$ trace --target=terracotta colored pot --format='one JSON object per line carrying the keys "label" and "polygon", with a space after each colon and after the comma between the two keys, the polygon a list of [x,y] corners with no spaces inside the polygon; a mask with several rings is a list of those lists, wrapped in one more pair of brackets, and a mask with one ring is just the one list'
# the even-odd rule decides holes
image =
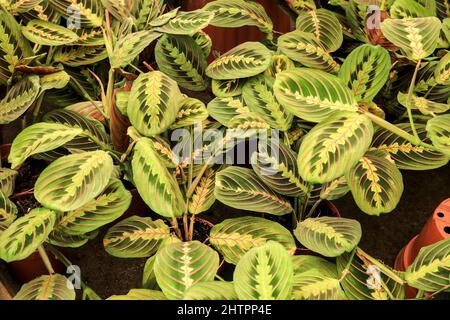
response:
{"label": "terracotta colored pot", "polygon": [[0,155],[1,161],[2,163],[6,163],[8,161],[7,159],[9,155],[11,147],[11,144],[2,144],[4,145],[0,145]]}
{"label": "terracotta colored pot", "polygon": [[[415,236],[400,252],[397,257],[395,263],[395,270],[404,271],[413,263],[421,248],[425,247],[450,237],[450,198],[442,202],[436,209],[421,231],[419,235]],[[406,286],[406,298],[413,298],[417,295],[417,290],[408,286]]]}
{"label": "terracotta colored pot", "polygon": [[[265,36],[257,27],[252,26],[248,26],[237,28],[224,28],[209,26],[203,30],[212,38],[213,44],[213,50],[215,50],[223,53],[242,43],[249,41],[260,41],[264,40]],[[272,20],[275,31],[285,33],[293,30],[293,22],[287,13],[284,11],[276,0],[257,0],[265,9],[267,13]],[[199,9],[213,0],[182,0],[182,10],[189,11]]]}
{"label": "terracotta colored pot", "polygon": [[125,219],[132,216],[148,217],[152,212],[151,210],[146,204],[138,192],[136,188],[129,190],[131,192],[132,196],[132,200],[130,206],[127,210],[120,218],[117,222]]}
{"label": "terracotta colored pot", "polygon": [[[44,263],[41,258],[37,251],[24,260],[8,263],[8,268],[11,274],[16,281],[20,284],[24,284],[37,278],[43,275],[47,275],[48,273]],[[66,272],[66,268],[60,261],[56,259],[54,255],[47,251],[47,254],[55,272],[64,275]]]}

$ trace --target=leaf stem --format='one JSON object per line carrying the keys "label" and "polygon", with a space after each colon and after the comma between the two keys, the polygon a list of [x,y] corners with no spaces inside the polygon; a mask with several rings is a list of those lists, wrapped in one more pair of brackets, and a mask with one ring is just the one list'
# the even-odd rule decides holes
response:
{"label": "leaf stem", "polygon": [[41,258],[44,263],[46,268],[48,271],[50,275],[54,274],[55,272],[51,264],[50,260],[44,247],[43,248],[43,244],[38,247],[38,251]]}
{"label": "leaf stem", "polygon": [[184,240],[183,239],[180,229],[179,230],[177,218],[173,217],[171,220],[171,222],[172,226],[176,233],[176,234],[180,240]]}
{"label": "leaf stem", "polygon": [[400,276],[396,274],[389,268],[379,261],[372,257],[364,251],[358,247],[357,249],[357,253],[361,258],[365,259],[371,263],[372,264],[376,266],[380,269],[382,273],[389,277],[396,282],[402,285],[406,283],[405,282]]}
{"label": "leaf stem", "polygon": [[410,85],[408,92],[408,94],[406,106],[411,128],[416,139],[420,140],[419,136],[415,127],[414,119],[412,113],[412,108],[411,104],[413,92],[415,85],[417,77],[418,71],[420,67],[421,60],[419,60],[416,65],[412,79]]}

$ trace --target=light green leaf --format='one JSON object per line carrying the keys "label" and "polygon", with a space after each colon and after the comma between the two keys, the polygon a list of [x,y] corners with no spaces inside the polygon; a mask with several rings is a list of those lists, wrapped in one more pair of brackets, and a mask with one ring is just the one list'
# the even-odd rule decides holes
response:
{"label": "light green leaf", "polygon": [[450,117],[449,113],[444,115],[440,115],[433,118],[427,122],[426,129],[428,133],[427,135],[431,140],[436,147],[445,155],[450,157]]}
{"label": "light green leaf", "polygon": [[201,282],[193,286],[187,290],[182,300],[209,300],[207,301],[216,300],[238,300],[238,297],[234,290],[234,285],[232,282],[216,281],[212,281],[208,282]]}
{"label": "light green leaf", "polygon": [[6,168],[0,168],[0,190],[4,195],[8,197],[12,195],[14,191],[15,185],[15,180],[18,174],[18,172],[17,171]]}
{"label": "light green leaf", "polygon": [[75,300],[76,294],[73,286],[71,287],[68,286],[69,280],[65,276],[58,274],[53,274],[51,275],[45,275],[35,279],[23,285],[18,293],[14,296],[13,300]]}
{"label": "light green leaf", "polygon": [[146,300],[156,300],[160,301],[163,300],[167,300],[166,296],[160,291],[144,289],[132,289],[125,295],[115,295],[111,296],[105,300],[131,300],[135,301]]}
{"label": "light green leaf", "polygon": [[30,41],[37,44],[47,46],[58,46],[71,44],[77,41],[79,37],[76,33],[65,27],[45,21],[39,20],[32,20],[26,26],[22,28],[23,35]]}
{"label": "light green leaf", "polygon": [[171,19],[165,24],[161,26],[154,28],[153,30],[163,33],[171,34],[176,35],[184,35],[193,36],[194,34],[208,26],[215,14],[202,9],[197,10],[184,12],[180,10],[177,15]]}
{"label": "light green leaf", "polygon": [[17,218],[18,210],[15,204],[1,191],[0,192],[0,223],[6,224],[10,224]]}

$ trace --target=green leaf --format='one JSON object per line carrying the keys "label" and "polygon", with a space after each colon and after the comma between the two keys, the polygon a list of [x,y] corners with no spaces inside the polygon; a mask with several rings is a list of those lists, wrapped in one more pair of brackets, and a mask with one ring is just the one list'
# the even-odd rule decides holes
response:
{"label": "green leaf", "polygon": [[35,279],[23,285],[17,294],[12,298],[15,300],[75,300],[76,294],[73,286],[71,287],[68,286],[69,280],[65,276],[58,274],[53,274],[51,275],[45,275]]}
{"label": "green leaf", "polygon": [[391,63],[391,59],[388,51],[380,46],[375,46],[368,44],[364,44],[353,50],[346,58],[339,72],[339,76],[347,85],[351,90],[354,96],[357,101],[372,101],[373,99],[382,88],[388,79]]}
{"label": "green leaf", "polygon": [[110,255],[121,258],[142,258],[149,257],[155,254],[162,242],[166,239],[170,237],[170,228],[161,220],[154,221],[150,218],[144,218],[136,216],[133,216],[118,223],[109,229],[103,240],[103,242],[105,249]]}
{"label": "green leaf", "polygon": [[418,255],[406,271],[405,275],[405,279],[409,285],[415,288],[429,292],[435,292],[450,287],[450,238],[447,238],[425,247],[421,248]]}
{"label": "green leaf", "polygon": [[103,151],[93,151],[65,156],[56,160],[47,167],[41,174],[36,182],[34,193],[36,199],[45,207],[61,212],[75,210],[83,206],[98,196],[105,188],[108,184],[113,171],[113,161],[110,155]]}
{"label": "green leaf", "polygon": [[244,79],[219,80],[217,80],[213,79],[211,85],[212,83],[212,91],[214,95],[218,98],[228,98],[232,97],[239,96],[242,94],[243,87],[246,81],[245,77]]}
{"label": "green leaf", "polygon": [[309,255],[299,255],[297,256],[292,256],[291,258],[293,262],[294,272],[294,277],[301,274],[312,270],[316,270],[320,275],[330,278],[338,278],[337,268],[335,264],[323,258],[315,256]]}
{"label": "green leaf", "polygon": [[339,280],[335,278],[325,276],[313,268],[312,270],[299,274],[294,276],[293,282],[293,296],[295,300],[338,300],[342,298],[343,294],[340,284]]}
{"label": "green leaf", "polygon": [[427,135],[431,140],[436,147],[445,155],[450,157],[450,114],[440,115],[433,118],[427,122],[426,129],[428,133]]}
{"label": "green leaf", "polygon": [[216,174],[215,195],[217,200],[233,208],[277,215],[284,215],[292,212],[291,204],[273,191],[263,183],[253,171],[254,170],[238,167],[230,166]]}
{"label": "green leaf", "polygon": [[260,75],[253,78],[246,82],[243,88],[243,98],[250,111],[258,115],[273,128],[283,131],[287,131],[291,126],[293,119],[293,115],[286,111],[284,107],[279,104],[274,95],[273,90],[274,79],[264,75]]}
{"label": "green leaf", "polygon": [[188,11],[187,12],[179,11],[175,17],[171,19],[165,24],[161,26],[154,28],[153,30],[163,33],[171,34],[176,35],[184,35],[193,36],[194,34],[208,26],[215,14],[202,9],[198,9],[200,10]]}
{"label": "green leaf", "polygon": [[42,208],[38,209],[35,209],[14,221],[8,228],[8,229],[0,234],[0,259],[1,259],[7,262],[11,262],[25,259],[37,250],[37,249],[47,238],[55,223],[56,217],[56,213],[48,209]]}
{"label": "green leaf", "polygon": [[[381,284],[381,283],[376,284],[377,279],[383,281],[386,286],[390,291],[395,299],[400,300],[404,299],[404,286],[403,286],[379,271],[374,265],[368,266],[362,260],[356,253],[351,262],[349,261],[352,256],[352,253],[346,253],[337,257],[337,264],[338,274],[342,276],[341,284],[348,299],[353,300],[388,300],[389,298],[388,294]],[[391,271],[398,274],[399,272]]]}
{"label": "green leaf", "polygon": [[[413,109],[418,110],[424,115],[433,115],[447,112],[450,108],[449,104],[440,103],[429,100],[425,98],[414,95],[412,95],[410,103],[410,107]],[[401,105],[407,108],[408,100],[408,95],[401,92],[399,92],[397,98]]]}
{"label": "green leaf", "polygon": [[342,176],[357,164],[367,150],[371,143],[374,131],[372,123],[368,117],[362,114],[342,111],[343,112],[337,112],[316,126],[305,136],[300,148],[298,159],[298,167],[302,178],[307,181],[313,183],[321,184],[329,182]]}
{"label": "green leaf", "polygon": [[21,31],[21,27],[17,22],[14,16],[3,10],[0,19],[0,84],[4,85],[8,83],[12,77],[16,67],[24,63],[23,59],[32,55],[32,50],[28,41],[23,35]]}
{"label": "green leaf", "polygon": [[280,73],[277,77],[273,89],[276,97],[281,105],[285,107],[287,111],[304,120],[314,122],[319,122],[330,116],[334,111],[338,110],[342,112],[347,111],[358,111],[357,102],[349,88],[345,85],[343,81],[337,77],[322,71],[302,68],[292,70]]}
{"label": "green leaf", "polygon": [[163,12],[164,8],[164,0],[141,0],[135,2],[133,9],[134,16],[136,17],[136,25],[139,31],[140,30],[148,29],[150,22],[156,18]]}
{"label": "green leaf", "polygon": [[12,195],[14,191],[15,185],[15,180],[18,174],[18,172],[17,171],[6,168],[0,168],[0,190],[4,195],[8,197]]}
{"label": "green leaf", "polygon": [[260,141],[259,146],[259,152],[253,153],[251,160],[252,167],[255,172],[262,181],[274,191],[282,195],[293,197],[300,197],[308,193],[310,188],[300,177],[297,166],[297,154],[284,144],[275,139],[273,138],[266,141]]}
{"label": "green leaf", "polygon": [[177,82],[179,86],[192,91],[202,91],[206,89],[208,85],[205,75],[205,70],[207,66],[207,60],[201,48],[191,36],[185,36],[165,35],[156,42],[155,55],[159,70],[163,72]]}
{"label": "green leaf", "polygon": [[395,0],[391,6],[389,11],[391,18],[396,18],[400,19],[405,18],[413,18],[422,17],[435,16],[435,12],[425,7],[421,4],[415,1],[407,0]]}
{"label": "green leaf", "polygon": [[243,114],[248,114],[250,111],[244,104],[241,96],[235,96],[237,97],[216,98],[210,101],[207,106],[207,110],[210,116],[220,123],[225,126],[229,126],[231,119],[238,115]]}
{"label": "green leaf", "polygon": [[383,213],[388,213],[394,210],[400,201],[404,186],[402,176],[399,170],[386,152],[378,151],[369,151],[360,159],[357,165],[346,174],[346,177],[355,201],[359,208],[364,212],[370,215],[379,215]]}
{"label": "green leaf", "polygon": [[216,281],[212,281],[208,282],[202,282],[198,283],[187,290],[182,300],[209,300],[207,301],[216,300],[238,300],[238,296],[234,290],[234,285],[232,282]]}
{"label": "green leaf", "polygon": [[59,247],[68,248],[78,248],[84,246],[89,240],[94,239],[98,234],[98,230],[88,234],[78,235],[68,235],[62,232],[54,230],[49,234],[47,241],[46,242]]}
{"label": "green leaf", "polygon": [[291,298],[293,282],[293,266],[290,256],[281,244],[272,241],[260,246],[252,249],[244,255],[237,265],[234,274],[234,280],[235,290],[240,300],[285,300]]}
{"label": "green leaf", "polygon": [[84,101],[67,106],[65,109],[66,110],[75,112],[87,118],[97,120],[104,124],[105,120],[103,116],[98,109],[102,110],[103,106],[101,101],[96,101],[93,103],[89,101]]}
{"label": "green leaf", "polygon": [[[88,27],[102,27],[104,20],[103,14],[104,10],[100,0],[47,0],[57,12],[68,21],[73,22],[79,22],[83,28]],[[73,14],[79,15],[79,20],[77,16],[75,21],[74,20]]]}
{"label": "green leaf", "polygon": [[436,48],[441,28],[441,23],[439,19],[435,17],[427,17],[425,18],[391,19],[384,20],[381,25],[381,30],[383,34],[388,40],[401,49],[408,58],[415,61],[423,59],[432,54]]}
{"label": "green leaf", "polygon": [[0,102],[0,124],[7,124],[17,119],[27,111],[30,106],[34,103],[40,91],[40,81],[39,77],[34,75],[25,78],[10,88],[6,94],[6,95]]}
{"label": "green leaf", "polygon": [[181,107],[177,115],[175,123],[171,125],[170,129],[175,129],[185,127],[189,127],[196,124],[200,123],[207,119],[209,115],[206,107],[204,103],[196,98],[185,97],[182,102]]}
{"label": "green leaf", "polygon": [[293,60],[299,62],[306,67],[323,70],[332,73],[337,73],[341,66],[334,60],[330,53],[326,51],[322,45],[312,33],[295,30],[279,37],[278,42],[278,46],[281,52]]}
{"label": "green leaf", "polygon": [[189,211],[192,215],[196,215],[200,213],[204,212],[210,209],[215,202],[216,199],[214,195],[215,181],[215,176],[216,172],[212,169],[207,169],[203,176],[194,190],[194,192],[189,202]]}
{"label": "green leaf", "polygon": [[112,68],[123,68],[132,63],[135,58],[147,47],[155,40],[161,36],[161,34],[156,32],[152,31],[145,30],[129,34],[119,39],[115,45],[113,51],[110,56],[110,63]]}
{"label": "green leaf", "polygon": [[68,235],[82,235],[95,230],[103,226],[112,222],[121,216],[130,206],[132,196],[130,192],[126,190],[122,182],[117,179],[112,179],[111,181],[104,191],[97,197],[83,206],[73,211],[67,211],[60,216],[56,229],[63,232]]}
{"label": "green leaf", "polygon": [[[387,152],[395,163],[398,168],[402,170],[430,170],[439,168],[447,164],[450,158],[442,153],[420,146],[413,145],[410,142],[386,129],[380,128],[376,133],[372,142],[371,149]],[[415,126],[421,140],[425,143],[429,143],[431,141],[427,137],[427,132],[424,124],[416,124]],[[405,131],[412,134],[412,130],[409,123],[401,123],[395,125]]]}
{"label": "green leaf", "polygon": [[212,249],[198,241],[192,241],[167,245],[157,253],[154,268],[158,285],[169,299],[176,300],[182,299],[187,290],[198,283],[212,281],[215,276],[219,266],[219,255]]}
{"label": "green leaf", "polygon": [[334,12],[324,9],[319,9],[315,10],[311,10],[301,14],[297,17],[296,24],[296,29],[303,32],[312,33],[322,46],[327,52],[333,52],[337,50],[341,47],[343,40],[343,33],[341,24]]}
{"label": "green leaf", "polygon": [[283,54],[274,54],[271,59],[271,62],[268,68],[263,74],[272,78],[276,78],[278,74],[284,71],[286,71],[291,70],[295,68],[295,66],[294,62],[285,55]]}
{"label": "green leaf", "polygon": [[9,224],[10,224],[17,218],[18,210],[15,204],[10,200],[8,198],[1,190],[0,192],[0,223]]}
{"label": "green leaf", "polygon": [[27,158],[35,154],[50,151],[59,148],[84,132],[81,128],[66,126],[68,125],[53,123],[47,123],[43,122],[41,123],[37,123],[28,127],[21,131],[13,141],[8,159],[13,169],[14,168],[21,166]]}
{"label": "green leaf", "polygon": [[69,83],[70,81],[70,77],[68,73],[64,71],[60,71],[54,73],[42,76],[40,79],[41,92],[42,92],[53,89],[62,89],[66,87]]}
{"label": "green leaf", "polygon": [[156,300],[160,301],[163,300],[167,300],[166,296],[160,291],[144,289],[132,289],[125,295],[115,295],[111,296],[105,300],[131,300],[135,301],[144,300]]}
{"label": "green leaf", "polygon": [[251,77],[259,74],[265,71],[270,65],[272,53],[262,43],[256,42],[246,42],[239,45],[222,55],[211,63],[206,70],[206,74],[213,79],[218,80],[227,80]]}
{"label": "green leaf", "polygon": [[101,2],[104,8],[117,19],[122,22],[127,19],[130,18],[131,14],[131,8],[129,8],[133,5],[129,2],[127,4],[126,0],[101,0]]}
{"label": "green leaf", "polygon": [[239,139],[243,139],[255,136],[257,133],[266,131],[270,129],[270,125],[261,117],[257,114],[250,112],[249,113],[239,114],[235,116],[229,121],[228,125],[228,129],[226,133],[228,139],[233,139],[235,138]]}
{"label": "green leaf", "polygon": [[345,196],[350,190],[346,179],[345,176],[343,176],[339,178],[326,183],[322,185],[322,187],[320,191],[320,199],[323,199],[331,201],[336,200]]}
{"label": "green leaf", "polygon": [[249,251],[254,248],[265,244],[269,241],[275,241],[283,245],[286,250],[293,254],[296,249],[295,241],[290,232],[280,224],[269,220],[257,217],[252,217],[248,216],[239,218],[227,219],[213,227],[210,233],[209,241],[222,255],[227,262],[233,264],[237,264],[242,257]]}
{"label": "green leaf", "polygon": [[441,59],[434,70],[435,79],[438,84],[446,85],[450,85],[450,52],[443,57]]}
{"label": "green leaf", "polygon": [[158,70],[140,75],[134,82],[131,91],[128,104],[127,113],[131,123],[142,135],[149,136],[157,135],[165,131],[175,122],[177,114],[181,106],[182,100],[182,96],[177,83],[168,76]]}
{"label": "green leaf", "polygon": [[109,57],[106,49],[102,46],[66,46],[58,49],[55,53],[53,59],[55,62],[59,62],[65,65],[72,67],[88,66],[104,60]]}
{"label": "green leaf", "polygon": [[37,44],[47,46],[56,46],[67,45],[76,42],[79,38],[77,34],[69,29],[50,22],[39,20],[32,20],[26,26],[22,28],[23,35],[30,41]]}
{"label": "green leaf", "polygon": [[134,155],[132,161],[132,167],[134,182],[139,193],[147,205],[155,212],[165,217],[179,217],[183,214],[185,205],[183,196],[176,180],[169,172],[164,164],[163,160],[159,156],[152,141],[146,138],[142,138],[137,143],[134,149]]}
{"label": "green leaf", "polygon": [[212,40],[210,36],[205,32],[201,30],[200,30],[192,36],[197,44],[202,50],[205,57],[209,56],[212,50]]}
{"label": "green leaf", "polygon": [[360,224],[357,220],[332,217],[320,217],[318,218],[309,218],[299,223],[294,233],[301,244],[307,248],[326,257],[336,257],[346,252],[352,251],[358,244],[361,238],[362,233]]}
{"label": "green leaf", "polygon": [[203,10],[209,11],[214,13],[214,17],[210,24],[217,27],[232,28],[247,26],[256,26],[263,32],[270,35],[273,30],[273,24],[270,18],[265,11],[264,7],[260,3],[241,0],[220,0],[207,3],[204,7]]}

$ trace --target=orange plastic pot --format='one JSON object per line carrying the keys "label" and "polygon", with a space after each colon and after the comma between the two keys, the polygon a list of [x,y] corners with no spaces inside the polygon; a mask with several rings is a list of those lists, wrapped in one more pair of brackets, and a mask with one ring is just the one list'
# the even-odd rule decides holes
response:
{"label": "orange plastic pot", "polygon": [[[415,236],[400,252],[397,257],[395,263],[395,269],[399,271],[405,271],[412,264],[419,253],[420,249],[450,237],[450,198],[444,201],[437,207],[432,215],[423,228],[419,235]],[[413,298],[417,295],[417,290],[408,286],[407,285],[405,294],[407,298]]]}

